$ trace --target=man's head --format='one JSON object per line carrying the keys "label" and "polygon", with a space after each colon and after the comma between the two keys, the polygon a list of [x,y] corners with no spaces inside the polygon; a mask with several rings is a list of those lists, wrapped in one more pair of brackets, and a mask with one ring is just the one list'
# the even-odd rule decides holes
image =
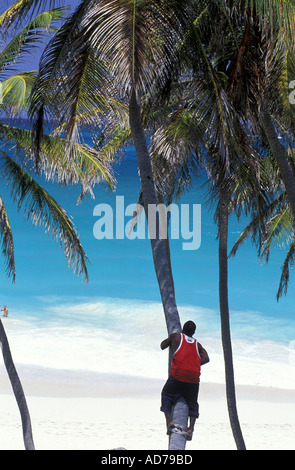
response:
{"label": "man's head", "polygon": [[183,326],[183,333],[188,336],[193,336],[196,330],[196,324],[192,321],[187,321]]}

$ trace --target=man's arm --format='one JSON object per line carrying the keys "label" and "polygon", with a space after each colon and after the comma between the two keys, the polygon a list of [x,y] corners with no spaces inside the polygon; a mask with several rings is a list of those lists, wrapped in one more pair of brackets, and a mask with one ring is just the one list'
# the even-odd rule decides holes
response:
{"label": "man's arm", "polygon": [[210,360],[207,352],[202,346],[199,342],[198,344],[198,349],[201,359],[201,365],[203,365],[209,362]]}
{"label": "man's arm", "polygon": [[162,350],[163,350],[171,346],[173,351],[174,351],[178,348],[180,341],[180,334],[178,333],[172,333],[169,337],[162,341],[160,346]]}
{"label": "man's arm", "polygon": [[167,348],[171,345],[171,336],[169,336],[169,337],[162,341],[160,346],[162,350],[166,349]]}

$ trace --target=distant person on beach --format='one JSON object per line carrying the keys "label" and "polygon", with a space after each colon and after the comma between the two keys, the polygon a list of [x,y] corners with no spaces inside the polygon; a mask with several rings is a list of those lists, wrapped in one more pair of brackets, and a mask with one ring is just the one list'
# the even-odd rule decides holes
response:
{"label": "distant person on beach", "polygon": [[4,305],[1,310],[2,311],[4,311],[3,317],[7,317],[8,315],[8,310],[6,306],[7,305]]}
{"label": "distant person on beach", "polygon": [[188,321],[183,326],[182,333],[173,333],[166,339],[161,342],[161,349],[163,350],[171,346],[173,354],[173,357],[170,376],[163,388],[161,398],[161,411],[165,414],[167,426],[167,434],[171,434],[174,429],[178,430],[176,422],[174,425],[171,417],[172,409],[177,400],[183,397],[187,403],[189,410],[190,423],[186,433],[187,440],[191,440],[193,434],[195,422],[199,415],[199,411],[198,398],[201,366],[209,362],[209,357],[206,351],[202,346],[193,336],[196,330],[196,324],[192,321]]}

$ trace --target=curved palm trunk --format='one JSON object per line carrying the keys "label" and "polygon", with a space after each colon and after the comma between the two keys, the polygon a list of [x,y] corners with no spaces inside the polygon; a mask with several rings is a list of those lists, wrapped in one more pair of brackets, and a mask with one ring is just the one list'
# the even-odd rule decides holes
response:
{"label": "curved palm trunk", "polygon": [[227,403],[231,427],[236,444],[238,450],[246,450],[245,444],[242,434],[237,411],[233,362],[230,327],[228,295],[228,230],[229,198],[226,190],[220,190],[219,229],[219,289],[222,342],[225,366],[226,386],[226,391]]}
{"label": "curved palm trunk", "polygon": [[281,175],[286,191],[291,207],[294,216],[295,218],[295,176],[290,166],[286,155],[286,151],[284,147],[278,138],[267,104],[264,103],[263,108],[261,114],[261,122],[271,148],[274,157],[278,165]]}
{"label": "curved palm trunk", "polygon": [[[132,137],[136,152],[138,163],[142,187],[145,212],[149,227],[155,235],[151,240],[151,244],[154,264],[159,287],[164,311],[168,334],[181,331],[181,327],[180,320],[175,298],[171,272],[164,241],[160,238],[159,231],[159,219],[157,216],[157,225],[156,230],[150,226],[149,219],[149,207],[157,205],[157,200],[150,157],[141,120],[140,105],[137,99],[135,90],[133,90],[131,95],[129,109],[129,115]],[[175,406],[173,416],[174,423],[182,425],[186,427],[188,422],[188,409],[187,405],[184,401],[180,401]],[[174,450],[185,450],[186,440],[183,435],[175,434],[170,439],[170,445],[172,445]]]}
{"label": "curved palm trunk", "polygon": [[[173,412],[173,422],[179,425],[184,428],[187,428],[188,420],[188,407],[186,401],[182,398],[180,398],[175,405]],[[169,450],[184,450],[186,447],[186,436],[183,434],[172,433],[169,439]]]}
{"label": "curved palm trunk", "polygon": [[35,450],[32,433],[30,416],[22,386],[19,378],[12,358],[10,349],[6,334],[1,319],[0,322],[0,342],[2,350],[3,357],[5,365],[13,390],[20,412],[21,416],[24,442],[26,450]]}
{"label": "curved palm trunk", "polygon": [[142,187],[145,213],[148,221],[149,230],[151,228],[156,236],[151,238],[151,242],[154,264],[161,295],[166,321],[168,333],[179,332],[181,328],[179,316],[174,294],[174,290],[171,278],[170,266],[168,261],[164,241],[160,238],[159,231],[159,219],[157,216],[157,225],[156,229],[150,227],[149,218],[149,207],[157,207],[157,200],[151,164],[150,157],[146,142],[144,131],[142,127],[140,111],[140,105],[138,104],[135,91],[133,91],[130,101],[129,114],[132,137],[136,151]]}

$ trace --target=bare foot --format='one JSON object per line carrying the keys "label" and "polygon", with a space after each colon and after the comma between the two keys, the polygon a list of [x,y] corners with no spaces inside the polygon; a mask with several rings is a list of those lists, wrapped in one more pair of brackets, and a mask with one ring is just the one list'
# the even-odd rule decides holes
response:
{"label": "bare foot", "polygon": [[174,423],[172,422],[171,421],[167,427],[167,435],[168,435],[170,436],[172,432],[172,430],[174,427]]}
{"label": "bare foot", "polygon": [[187,438],[186,436],[187,441],[191,441],[192,439],[193,434],[193,430],[190,428],[188,428],[187,433]]}

